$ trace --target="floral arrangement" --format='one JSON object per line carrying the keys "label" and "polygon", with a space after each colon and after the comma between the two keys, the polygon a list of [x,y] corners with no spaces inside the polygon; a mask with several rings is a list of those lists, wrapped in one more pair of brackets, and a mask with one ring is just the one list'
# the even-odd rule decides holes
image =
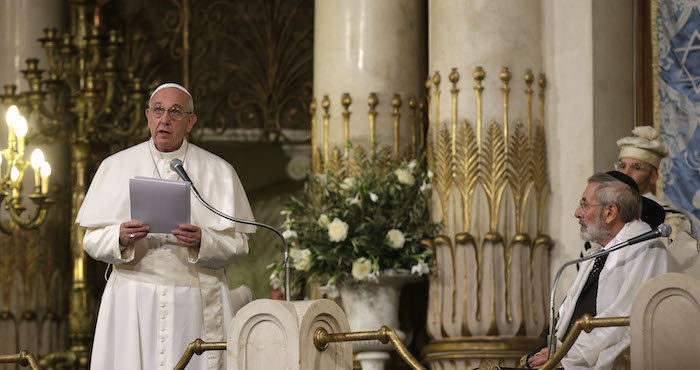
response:
{"label": "floral arrangement", "polygon": [[[422,275],[430,272],[432,252],[419,242],[423,239],[431,237],[439,230],[440,225],[431,221],[428,210],[428,192],[431,188],[432,172],[428,171],[423,160],[393,161],[385,150],[368,159],[361,150],[356,150],[348,143],[353,152],[352,170],[315,175],[308,180],[301,194],[293,198],[282,213],[286,218],[283,235],[290,245],[292,294],[298,292],[307,282],[315,281],[322,285],[321,292],[334,299],[339,294],[335,284],[351,279],[358,281],[375,281],[384,271],[397,270]],[[270,266],[274,268],[270,280],[274,289],[279,288],[282,284],[284,265],[280,263]]]}

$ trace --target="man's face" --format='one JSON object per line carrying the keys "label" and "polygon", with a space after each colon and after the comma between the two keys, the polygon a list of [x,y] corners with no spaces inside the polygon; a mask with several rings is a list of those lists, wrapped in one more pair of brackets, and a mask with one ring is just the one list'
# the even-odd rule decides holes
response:
{"label": "man's face", "polygon": [[658,176],[658,172],[654,167],[647,163],[636,159],[623,157],[618,162],[617,166],[618,170],[633,179],[639,187],[641,194],[645,194],[651,191],[655,185]]}
{"label": "man's face", "polygon": [[604,210],[598,201],[594,193],[595,190],[599,184],[595,183],[590,183],[587,187],[583,194],[578,207],[575,212],[575,217],[579,219],[580,229],[580,236],[584,241],[601,242],[610,234],[611,229],[604,221],[602,215]]}
{"label": "man's face", "polygon": [[[177,150],[181,145],[185,135],[190,132],[197,119],[196,115],[189,113],[188,95],[176,88],[165,88],[158,91],[152,98],[148,109],[145,111],[151,136],[157,149],[162,152],[171,152]],[[179,120],[174,120],[171,116],[170,110],[177,109],[181,112]],[[156,112],[157,108],[165,111],[159,118]]]}

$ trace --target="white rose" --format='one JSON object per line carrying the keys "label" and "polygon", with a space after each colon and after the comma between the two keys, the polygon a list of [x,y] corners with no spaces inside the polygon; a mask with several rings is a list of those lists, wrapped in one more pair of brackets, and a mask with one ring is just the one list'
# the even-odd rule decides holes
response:
{"label": "white rose", "polygon": [[331,284],[327,284],[321,287],[320,288],[320,292],[326,296],[328,298],[333,299],[338,297],[339,295],[339,291],[335,285]]}
{"label": "white rose", "polygon": [[328,234],[331,241],[335,242],[339,242],[345,240],[347,236],[348,228],[348,224],[344,222],[338,218],[335,218],[328,226]]}
{"label": "white rose", "polygon": [[282,287],[283,282],[279,275],[275,272],[273,272],[270,276],[269,278],[271,287],[274,289],[278,289],[281,287]]}
{"label": "white rose", "polygon": [[390,229],[387,234],[387,238],[391,247],[395,249],[399,249],[403,247],[405,242],[405,238],[404,233],[403,234],[400,230],[394,229]]}
{"label": "white rose", "polygon": [[421,185],[420,190],[421,192],[425,192],[432,189],[432,185],[426,182],[425,182]]}
{"label": "white rose", "polygon": [[434,173],[430,170],[428,170],[427,174],[428,178],[432,179],[434,175]]}
{"label": "white rose", "polygon": [[293,261],[293,266],[296,270],[303,271],[308,271],[312,265],[311,256],[311,251],[308,249],[290,248],[290,256]]}
{"label": "white rose", "polygon": [[409,162],[408,167],[411,171],[416,167],[417,163],[418,162],[414,159]]}
{"label": "white rose", "polygon": [[361,203],[361,201],[359,197],[359,193],[358,193],[352,198],[346,198],[346,202],[350,204],[351,205],[360,205]]}
{"label": "white rose", "polygon": [[369,192],[370,200],[371,198],[372,202],[377,202],[378,198],[378,197],[375,193]]}
{"label": "white rose", "polygon": [[355,178],[351,177],[346,177],[340,185],[340,188],[344,190],[348,190],[352,189],[355,185],[356,181],[355,182]]}
{"label": "white rose", "polygon": [[316,177],[318,181],[319,181],[321,185],[326,185],[327,183],[327,175],[323,174],[316,174]]}
{"label": "white rose", "polygon": [[413,175],[408,171],[404,169],[398,169],[394,171],[394,172],[397,177],[399,182],[403,184],[412,185],[415,183],[415,179]]}
{"label": "white rose", "polygon": [[321,214],[317,222],[319,226],[323,227],[327,227],[330,222],[330,221],[329,217],[325,214]]}
{"label": "white rose", "polygon": [[428,264],[427,264],[423,262],[419,262],[419,263],[413,266],[412,265],[411,272],[412,274],[423,275],[428,274],[430,271]]}
{"label": "white rose", "polygon": [[353,262],[352,269],[352,276],[357,280],[369,280],[372,275],[373,277],[374,271],[372,261],[364,257],[360,257]]}
{"label": "white rose", "polygon": [[297,232],[296,232],[292,230],[287,230],[283,232],[282,235],[284,238],[284,239],[288,240],[293,238],[297,238],[298,236]]}

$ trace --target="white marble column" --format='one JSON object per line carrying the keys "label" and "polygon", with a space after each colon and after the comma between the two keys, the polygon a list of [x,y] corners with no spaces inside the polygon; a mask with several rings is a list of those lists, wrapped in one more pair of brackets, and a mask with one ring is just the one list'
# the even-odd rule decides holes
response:
{"label": "white marble column", "polygon": [[[542,121],[541,95],[545,80],[539,77],[543,74],[542,1],[476,0],[436,0],[428,2],[429,66],[431,85],[429,109],[431,161],[436,175],[433,182],[433,218],[445,223],[444,236],[435,240],[438,272],[432,277],[428,316],[428,331],[433,341],[424,349],[426,360],[435,368],[475,368],[484,359],[493,359],[507,366],[514,366],[518,358],[544,343],[541,336],[546,325],[546,294],[549,284],[549,245],[546,238],[540,238],[545,230],[537,221],[538,199],[546,197],[545,176],[535,175],[528,161],[535,159],[534,148],[538,148],[537,130]],[[546,166],[546,160],[536,162]]]}
{"label": "white marble column", "polygon": [[352,100],[349,130],[349,137],[352,142],[367,149],[369,144],[368,97],[371,92],[376,93],[379,102],[377,107],[376,146],[392,146],[393,140],[393,121],[391,99],[398,93],[402,99],[399,110],[401,115],[400,140],[403,146],[409,143],[411,132],[408,125],[409,96],[423,97],[426,71],[425,2],[418,0],[385,0],[381,1],[365,0],[352,1],[336,0],[316,1],[315,10],[314,61],[314,97],[317,105],[316,114],[315,145],[324,156],[323,97],[328,96],[330,103],[329,112],[330,116],[328,137],[329,151],[338,148],[342,151],[344,144],[343,108],[340,97],[345,93],[349,93]]}

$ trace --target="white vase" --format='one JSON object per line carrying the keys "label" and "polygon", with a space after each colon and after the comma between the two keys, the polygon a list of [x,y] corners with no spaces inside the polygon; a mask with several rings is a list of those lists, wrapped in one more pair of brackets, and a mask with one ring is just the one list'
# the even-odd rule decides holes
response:
{"label": "white vase", "polygon": [[[406,345],[406,334],[399,329],[398,308],[401,287],[408,282],[421,280],[418,276],[407,274],[388,274],[381,275],[377,282],[359,281],[345,281],[339,288],[342,304],[349,321],[351,332],[376,331],[384,325],[395,331],[400,340]],[[353,342],[353,352],[358,354],[357,358],[360,362],[363,370],[372,369],[384,369],[384,362],[390,357],[388,352],[394,349],[391,343],[383,344],[377,340]]]}

